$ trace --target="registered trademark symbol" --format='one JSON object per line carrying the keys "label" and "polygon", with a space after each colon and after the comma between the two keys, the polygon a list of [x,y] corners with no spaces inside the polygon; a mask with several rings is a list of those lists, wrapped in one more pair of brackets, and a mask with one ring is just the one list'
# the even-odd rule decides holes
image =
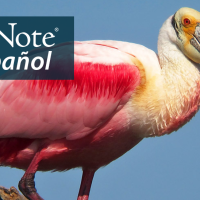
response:
{"label": "registered trademark symbol", "polygon": [[57,33],[59,30],[59,28],[57,27],[54,29]]}

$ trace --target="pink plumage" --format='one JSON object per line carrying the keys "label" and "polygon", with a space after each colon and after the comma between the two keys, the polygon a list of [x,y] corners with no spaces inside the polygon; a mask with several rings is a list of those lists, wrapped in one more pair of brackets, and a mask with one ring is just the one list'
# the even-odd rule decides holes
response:
{"label": "pink plumage", "polygon": [[[37,158],[37,168],[42,171],[53,170],[64,170],[76,167],[81,167],[85,169],[91,169],[94,171],[112,161],[120,156],[142,139],[127,135],[129,134],[128,112],[122,108],[127,104],[136,87],[140,84],[140,73],[137,66],[119,59],[115,62],[110,61],[118,50],[109,46],[92,44],[76,43],[75,50],[74,80],[61,81],[41,80],[27,81],[29,80],[1,81],[0,100],[1,119],[0,128],[0,164],[2,165],[26,169],[31,167],[31,172],[26,172],[24,177],[32,173],[32,167],[35,163],[30,165],[32,159]],[[107,63],[97,61],[100,58],[110,56]],[[85,55],[80,55],[80,49],[84,47],[85,51]],[[33,199],[38,198],[29,195],[25,194],[28,198]],[[125,57],[133,57],[124,52]],[[92,61],[90,57],[92,53],[95,57]],[[23,191],[23,183],[19,188]],[[85,49],[85,45],[89,47]]]}
{"label": "pink plumage", "polygon": [[[196,39],[190,40],[193,35],[200,41],[199,26],[200,12],[187,8],[182,8],[175,15],[168,18],[161,29],[158,42],[158,55],[152,51],[140,45],[115,41],[97,41],[75,42],[75,51],[64,56],[63,52],[69,51],[68,43],[62,44],[55,47],[55,54],[52,60],[52,66],[56,72],[67,76],[67,65],[74,56],[75,63],[74,80],[62,81],[37,81],[0,81],[0,165],[20,168],[27,170],[19,183],[19,188],[29,200],[42,200],[34,186],[34,177],[37,170],[46,171],[50,170],[61,171],[79,167],[83,168],[83,173],[78,200],[88,200],[90,188],[95,171],[101,167],[108,164],[125,153],[146,137],[160,136],[178,129],[192,118],[198,110],[200,102],[200,81],[199,64],[194,62],[200,62],[199,44]],[[181,24],[185,13],[198,21],[192,24],[193,28],[185,26],[178,31],[179,26],[175,23]],[[38,50],[40,53],[47,50],[43,48]],[[31,53],[37,55],[37,50]]]}

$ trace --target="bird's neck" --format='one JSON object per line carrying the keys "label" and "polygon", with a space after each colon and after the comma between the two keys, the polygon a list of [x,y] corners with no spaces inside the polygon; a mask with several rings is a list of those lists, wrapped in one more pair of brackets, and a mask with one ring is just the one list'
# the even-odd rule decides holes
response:
{"label": "bird's neck", "polygon": [[163,111],[165,115],[165,119],[163,119],[163,127],[166,123],[165,129],[159,131],[159,135],[172,132],[172,131],[176,130],[183,125],[193,117],[198,110],[199,105],[200,101],[200,75],[199,71],[200,65],[195,63],[186,57],[179,49],[176,45],[170,42],[164,37],[163,40],[159,41],[158,46],[158,52],[159,60],[161,68],[161,72],[163,81],[163,87],[165,91],[164,93],[165,95],[164,99],[165,103]]}
{"label": "bird's neck", "polygon": [[[159,33],[158,46],[158,56],[161,69],[158,74],[156,74],[148,81],[146,83],[145,87],[138,87],[138,90],[133,97],[132,105],[133,109],[132,119],[133,119],[133,131],[138,132],[144,137],[159,136],[176,130],[182,126],[193,117],[198,110],[200,102],[200,75],[199,71],[200,65],[193,62],[186,57],[176,45],[176,34],[171,24],[171,17],[164,24]],[[141,117],[139,121],[135,119],[135,113],[137,113],[137,118]],[[134,124],[135,120],[138,124]]]}

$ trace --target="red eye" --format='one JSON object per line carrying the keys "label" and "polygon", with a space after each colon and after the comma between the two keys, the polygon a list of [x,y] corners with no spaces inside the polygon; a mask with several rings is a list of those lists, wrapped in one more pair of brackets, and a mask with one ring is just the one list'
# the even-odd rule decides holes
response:
{"label": "red eye", "polygon": [[184,25],[189,25],[190,24],[190,20],[187,18],[185,18],[183,22],[184,22]]}

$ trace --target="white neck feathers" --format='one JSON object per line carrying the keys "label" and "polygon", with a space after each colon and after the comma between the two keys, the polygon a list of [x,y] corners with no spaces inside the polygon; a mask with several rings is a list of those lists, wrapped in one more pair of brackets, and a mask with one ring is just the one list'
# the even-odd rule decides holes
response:
{"label": "white neck feathers", "polygon": [[[161,73],[155,76],[154,82],[151,80],[141,92],[134,96],[134,100],[132,104],[134,108],[134,113],[138,113],[141,118],[143,126],[135,124],[132,130],[138,129],[141,131],[137,131],[145,137],[157,136],[169,133],[179,128],[192,118],[198,110],[200,99],[200,82],[199,65],[187,58],[176,45],[176,34],[172,26],[170,17],[163,25],[160,31],[158,42],[158,56],[161,69]],[[133,116],[133,124],[136,120]]]}
{"label": "white neck feathers", "polygon": [[169,133],[172,131],[177,129],[184,124],[198,111],[198,107],[200,100],[199,96],[200,88],[200,83],[199,64],[195,63],[186,57],[182,52],[177,46],[176,43],[177,37],[171,22],[172,17],[170,17],[163,25],[160,31],[158,42],[158,51],[159,61],[162,69],[161,72],[163,79],[163,87],[165,91],[165,109],[161,112],[165,112],[165,119],[162,119],[166,125],[165,130],[159,131],[159,134]]}

